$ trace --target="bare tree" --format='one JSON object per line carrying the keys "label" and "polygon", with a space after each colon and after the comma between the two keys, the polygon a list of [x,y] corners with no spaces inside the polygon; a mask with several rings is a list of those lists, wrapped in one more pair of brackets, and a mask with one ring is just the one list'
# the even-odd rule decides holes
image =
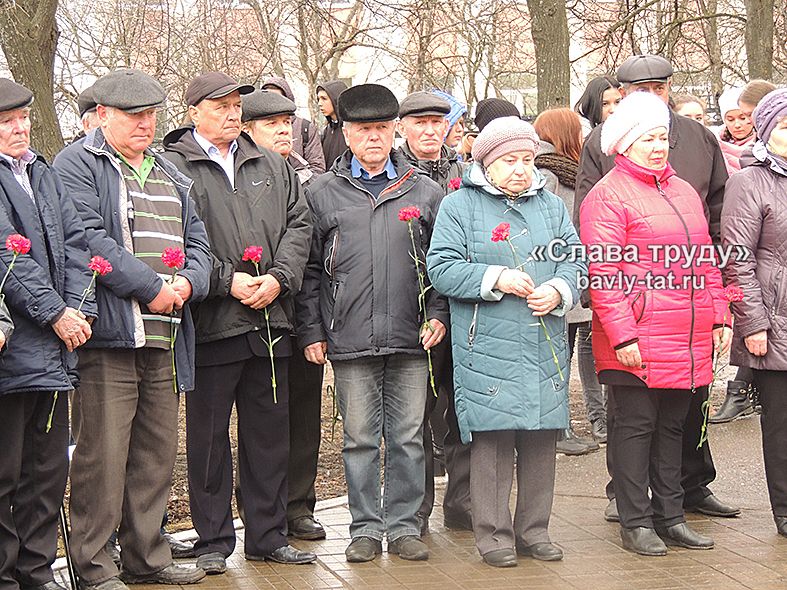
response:
{"label": "bare tree", "polygon": [[746,14],[747,18],[745,36],[749,78],[756,78],[771,79],[773,75],[773,47],[774,25],[774,0],[745,0]]}
{"label": "bare tree", "polygon": [[535,49],[538,96],[538,110],[542,111],[550,107],[568,106],[570,90],[569,37],[565,2],[561,0],[528,0],[527,4],[530,12],[532,37]]}

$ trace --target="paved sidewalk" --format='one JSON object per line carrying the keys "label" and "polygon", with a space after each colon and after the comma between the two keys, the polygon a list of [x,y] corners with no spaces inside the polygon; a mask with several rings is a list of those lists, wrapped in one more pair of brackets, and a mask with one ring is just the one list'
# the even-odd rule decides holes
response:
{"label": "paved sidewalk", "polygon": [[690,514],[689,521],[695,529],[716,539],[716,548],[707,552],[671,548],[667,557],[645,558],[622,550],[617,525],[604,522],[602,514],[607,501],[602,492],[606,478],[604,450],[585,457],[559,457],[555,502],[550,530],[551,538],[565,550],[564,561],[546,563],[520,557],[518,568],[498,569],[484,565],[476,552],[472,533],[449,531],[442,526],[442,512],[437,506],[430,522],[431,531],[425,540],[432,550],[429,562],[411,563],[385,554],[368,564],[347,564],[343,553],[348,541],[349,513],[344,499],[320,503],[317,516],[328,532],[327,540],[320,542],[296,542],[297,547],[317,552],[318,563],[299,567],[245,561],[241,545],[229,561],[226,575],[209,577],[199,585],[199,590],[316,589],[332,588],[381,589],[407,588],[428,590],[525,588],[529,589],[638,590],[684,588],[712,588],[716,590],[754,589],[758,590],[787,589],[787,539],[776,534],[767,499],[760,444],[759,420],[752,418],[712,427],[711,442],[719,474],[712,490],[723,500],[739,504],[744,509],[741,517],[733,519],[711,518]]}

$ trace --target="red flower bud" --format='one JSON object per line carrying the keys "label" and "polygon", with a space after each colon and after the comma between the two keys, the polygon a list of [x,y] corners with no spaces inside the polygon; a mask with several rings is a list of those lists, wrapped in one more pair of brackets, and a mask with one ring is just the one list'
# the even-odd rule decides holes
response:
{"label": "red flower bud", "polygon": [[26,254],[31,250],[31,241],[27,238],[19,234],[12,234],[7,237],[6,244],[7,249],[17,255]]}
{"label": "red flower bud", "polygon": [[504,241],[509,239],[510,235],[510,223],[500,223],[497,227],[493,229],[492,234],[491,240],[494,242]]}
{"label": "red flower bud", "polygon": [[174,247],[168,247],[170,248],[165,248],[161,256],[162,262],[168,267],[174,269],[179,269],[185,264],[185,253],[180,248]]}
{"label": "red flower bud", "polygon": [[261,246],[248,246],[244,251],[242,259],[244,261],[249,261],[258,264],[261,260],[262,252],[263,250]]}
{"label": "red flower bud", "polygon": [[449,190],[456,190],[460,188],[461,184],[461,178],[459,177],[453,177],[455,178],[450,179],[447,186]]}
{"label": "red flower bud", "polygon": [[408,222],[412,219],[418,219],[421,215],[420,209],[416,206],[408,206],[410,207],[405,207],[399,210],[398,216],[398,220]]}
{"label": "red flower bud", "polygon": [[739,286],[735,285],[729,285],[724,288],[724,295],[728,302],[738,302],[744,300],[744,292]]}
{"label": "red flower bud", "polygon": [[113,270],[112,266],[109,261],[100,256],[93,256],[88,264],[88,268],[99,275],[103,276],[109,273]]}

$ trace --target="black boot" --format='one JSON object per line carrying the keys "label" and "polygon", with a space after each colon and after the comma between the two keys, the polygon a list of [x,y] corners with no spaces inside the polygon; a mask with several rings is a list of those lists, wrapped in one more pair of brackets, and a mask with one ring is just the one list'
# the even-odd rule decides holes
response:
{"label": "black boot", "polygon": [[714,424],[730,422],[730,421],[753,414],[754,410],[748,396],[748,384],[744,381],[728,381],[727,390],[727,394],[723,403],[719,410],[716,414],[709,418],[709,422]]}

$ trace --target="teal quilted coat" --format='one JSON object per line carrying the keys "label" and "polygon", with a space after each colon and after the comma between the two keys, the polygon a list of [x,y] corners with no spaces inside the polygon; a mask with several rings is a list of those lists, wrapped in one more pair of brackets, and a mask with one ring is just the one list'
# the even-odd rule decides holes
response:
{"label": "teal quilted coat", "polygon": [[[535,169],[532,187],[513,201],[488,182],[481,167],[474,163],[465,173],[461,188],[445,197],[437,216],[427,260],[428,273],[433,286],[450,299],[456,410],[463,442],[470,442],[474,431],[565,429],[568,425],[567,348],[565,314],[579,299],[578,278],[587,275],[587,266],[580,258],[568,256],[571,245],[580,246],[580,241],[562,200],[543,188],[545,178]],[[525,300],[494,288],[503,269],[518,266],[532,277],[536,285],[548,283],[560,292],[563,303],[543,318],[552,346],[538,318],[533,315]],[[493,229],[501,223],[510,223],[510,243],[491,241]],[[553,256],[540,256],[534,247],[549,245],[557,237],[569,246],[553,245]]]}

